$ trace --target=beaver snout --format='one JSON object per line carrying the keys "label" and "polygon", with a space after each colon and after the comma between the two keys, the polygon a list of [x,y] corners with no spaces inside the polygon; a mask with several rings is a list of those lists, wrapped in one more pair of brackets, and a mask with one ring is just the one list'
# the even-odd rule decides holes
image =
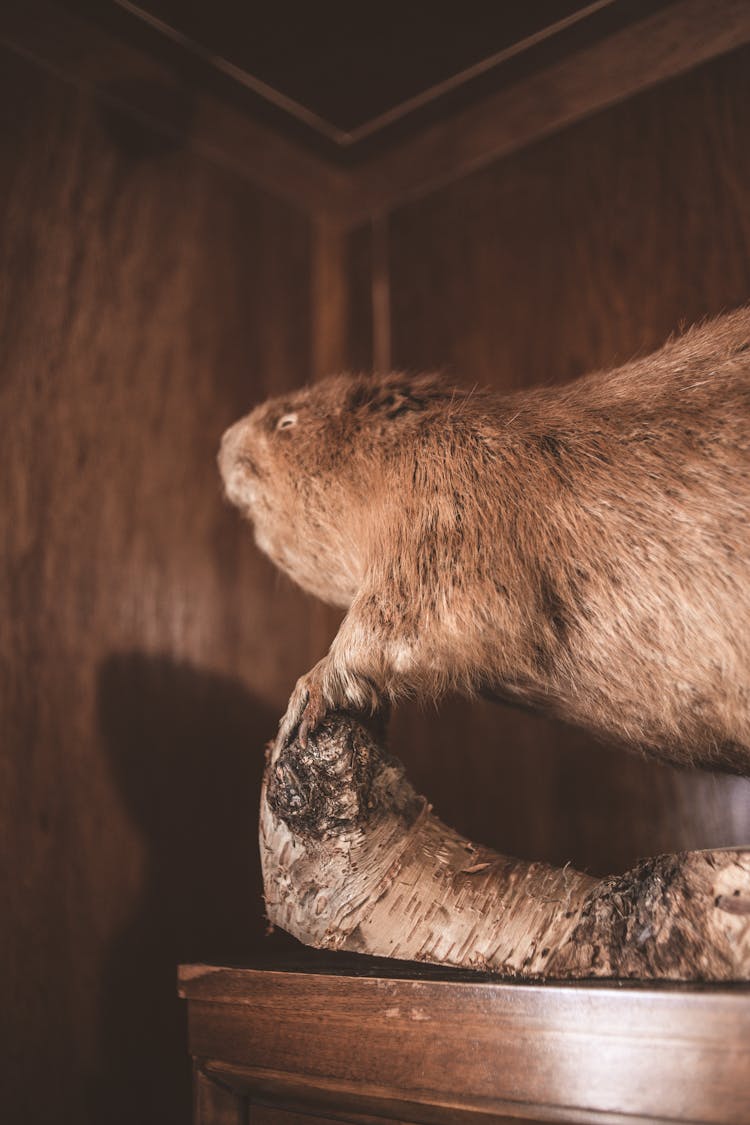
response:
{"label": "beaver snout", "polygon": [[232,426],[223,434],[217,460],[228,499],[241,507],[246,507],[253,502],[255,491],[253,485],[261,475],[256,462],[249,450],[247,424],[244,418]]}

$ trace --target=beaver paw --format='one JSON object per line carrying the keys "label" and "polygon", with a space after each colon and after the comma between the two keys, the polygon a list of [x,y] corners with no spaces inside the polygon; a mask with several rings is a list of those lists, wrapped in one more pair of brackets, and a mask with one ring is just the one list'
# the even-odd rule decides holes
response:
{"label": "beaver paw", "polygon": [[386,706],[372,682],[368,678],[348,672],[344,678],[334,672],[329,658],[324,658],[309,672],[298,680],[288,704],[286,712],[279,725],[279,740],[283,747],[288,746],[296,737],[302,747],[306,747],[308,736],[314,732],[329,712],[338,709],[375,714],[386,713]]}

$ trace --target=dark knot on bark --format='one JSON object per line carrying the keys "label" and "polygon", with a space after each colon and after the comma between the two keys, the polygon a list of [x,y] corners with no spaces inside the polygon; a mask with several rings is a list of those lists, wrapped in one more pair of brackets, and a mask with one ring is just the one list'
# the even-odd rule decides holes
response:
{"label": "dark knot on bark", "polygon": [[405,779],[403,764],[382,749],[383,728],[372,729],[347,713],[336,713],[328,716],[316,731],[310,735],[304,749],[296,740],[282,750],[269,770],[267,801],[271,810],[295,835],[309,841],[323,841],[373,824],[385,808],[391,817],[396,813],[405,826],[414,820],[424,804]]}

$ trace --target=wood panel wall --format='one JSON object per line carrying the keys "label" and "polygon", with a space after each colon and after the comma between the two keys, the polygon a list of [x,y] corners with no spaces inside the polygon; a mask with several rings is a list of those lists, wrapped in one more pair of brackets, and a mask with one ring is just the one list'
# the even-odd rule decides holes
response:
{"label": "wood panel wall", "polygon": [[[0,682],[2,725],[0,768],[1,1118],[9,1122],[187,1122],[191,1111],[183,1010],[175,995],[175,965],[182,960],[246,956],[265,941],[256,837],[262,751],[297,675],[324,642],[312,637],[308,605],[255,550],[251,535],[221,498],[215,457],[221,430],[261,397],[309,377],[309,220],[193,154],[10,52],[0,52],[0,362],[3,469],[0,485]],[[166,71],[162,95],[179,97]]]}
{"label": "wood panel wall", "polygon": [[[508,389],[569,379],[590,369],[615,365],[656,347],[682,325],[750,300],[750,52],[746,48],[605,112],[392,214],[387,224],[394,368],[445,369],[467,381]],[[678,849],[750,842],[750,782],[704,774],[682,773],[598,745],[572,728],[487,704],[450,703],[435,714],[405,707],[398,718],[395,745],[442,816],[471,836],[516,855],[578,865],[598,874],[622,870],[641,856]]]}

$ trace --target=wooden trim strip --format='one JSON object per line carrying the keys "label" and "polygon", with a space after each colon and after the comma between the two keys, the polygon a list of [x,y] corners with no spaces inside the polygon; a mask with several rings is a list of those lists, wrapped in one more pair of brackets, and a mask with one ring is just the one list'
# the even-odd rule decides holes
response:
{"label": "wooden trim strip", "polygon": [[269,1068],[232,1066],[216,1060],[205,1060],[200,1064],[203,1070],[240,1094],[250,1097],[252,1104],[277,1105],[287,1110],[309,1113],[312,1107],[323,1113],[345,1113],[347,1122],[359,1125],[398,1121],[408,1125],[454,1125],[467,1121],[474,1125],[505,1125],[525,1121],[532,1123],[553,1122],[559,1125],[661,1125],[675,1125],[674,1120],[564,1106],[496,1099],[479,1099],[457,1095],[443,1097],[427,1093],[414,1096],[404,1095],[376,1084],[364,1086],[359,1082],[305,1075],[303,1079]]}
{"label": "wooden trim strip", "polygon": [[349,194],[349,212],[342,220],[352,225],[427,194],[572,123],[750,41],[750,4],[745,0],[681,0],[571,56],[511,88],[492,95],[479,104],[431,126],[383,154],[360,163],[352,172]]}
{"label": "wooden trim strip", "polygon": [[[158,106],[145,103],[137,94],[148,82],[177,87],[177,80],[169,67],[119,40],[100,27],[47,0],[7,0],[0,21],[0,46],[104,103],[117,107],[156,131],[174,137],[174,123],[161,114]],[[198,155],[308,213],[339,218],[349,210],[350,179],[347,173],[272,130],[253,121],[247,114],[203,91],[197,98],[187,132],[175,138]]]}
{"label": "wooden trim strip", "polygon": [[328,140],[344,145],[350,142],[350,135],[335,126],[297,101],[287,96],[228,60],[207,49],[201,44],[129,0],[113,0],[117,5],[134,18],[140,20],[184,50],[195,56],[208,65],[296,119]]}
{"label": "wooden trim strip", "polygon": [[594,0],[596,1],[518,41],[443,81],[400,103],[392,109],[351,131],[348,137],[348,144],[353,145],[372,136],[380,130],[406,117],[411,113],[425,107],[477,78],[497,69],[506,62],[584,21],[603,9],[613,4],[617,0]]}

